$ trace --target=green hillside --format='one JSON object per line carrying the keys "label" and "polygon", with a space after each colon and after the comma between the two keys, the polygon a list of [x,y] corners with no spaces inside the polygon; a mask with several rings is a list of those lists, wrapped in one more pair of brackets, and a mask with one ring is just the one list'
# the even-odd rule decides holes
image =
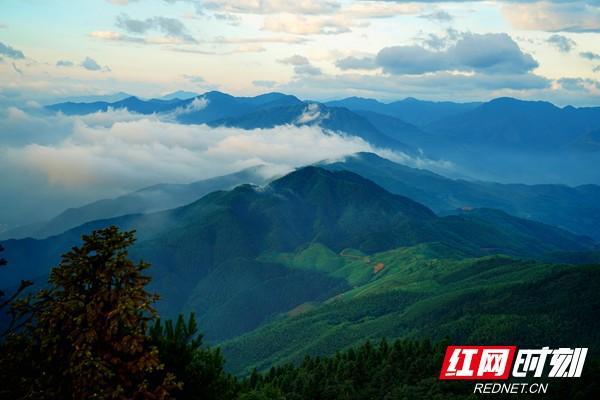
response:
{"label": "green hillside", "polygon": [[[43,240],[13,240],[2,242],[12,268],[0,272],[0,279],[7,288],[18,284],[20,279],[29,278],[41,281],[63,253],[79,242],[80,234],[109,225],[116,225],[123,229],[138,231],[138,241],[131,251],[132,257],[145,260],[153,264],[151,288],[162,295],[157,309],[165,316],[173,316],[180,312],[195,311],[209,341],[222,341],[250,331],[285,313],[297,314],[356,286],[365,285],[371,278],[360,264],[360,259],[391,250],[435,242],[464,257],[482,256],[500,253],[520,257],[543,257],[550,253],[584,251],[593,248],[594,243],[590,240],[553,227],[516,218],[501,212],[482,210],[465,215],[439,217],[428,208],[406,197],[392,194],[371,181],[348,171],[331,172],[317,167],[306,167],[289,174],[264,187],[243,185],[229,191],[214,192],[189,205],[166,211],[148,214],[137,214],[91,222],[59,235]],[[384,268],[379,275],[386,276],[389,272]],[[368,268],[380,268],[370,264]]]}
{"label": "green hillside", "polygon": [[251,333],[224,343],[223,348],[230,370],[236,373],[249,372],[251,368],[265,369],[275,364],[301,361],[305,355],[326,355],[362,343],[365,339],[378,340],[382,338],[449,338],[456,343],[488,344],[509,343],[525,346],[560,345],[592,347],[600,342],[600,324],[595,316],[600,304],[600,268],[596,266],[555,265],[500,256],[470,258],[442,244],[428,244],[382,252],[369,256],[344,252],[335,257],[320,246],[313,246],[297,253],[274,256],[294,268],[307,268],[301,260],[310,260],[316,253],[321,254],[315,268],[326,272],[331,276],[344,277],[353,288],[330,299],[320,306],[296,315],[284,314],[277,320]]}

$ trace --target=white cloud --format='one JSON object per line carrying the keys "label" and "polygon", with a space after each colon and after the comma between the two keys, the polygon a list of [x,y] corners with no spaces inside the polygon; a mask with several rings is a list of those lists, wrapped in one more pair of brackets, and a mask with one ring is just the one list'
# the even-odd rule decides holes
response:
{"label": "white cloud", "polygon": [[[0,178],[5,192],[16,195],[0,198],[0,224],[14,224],[17,216],[46,218],[61,211],[66,207],[116,195],[160,182],[189,182],[229,173],[258,164],[268,165],[279,173],[300,166],[361,151],[378,151],[360,138],[324,131],[318,125],[285,125],[270,129],[245,130],[225,127],[213,128],[203,125],[184,125],[161,119],[155,115],[147,116],[129,113],[125,110],[111,110],[83,116],[67,116],[60,114],[38,115],[15,108],[5,110],[0,121]],[[316,105],[309,105],[305,113],[303,122],[308,123],[324,117]],[[424,161],[388,151],[379,151],[382,155],[420,166]],[[200,97],[193,102],[191,107],[204,107],[205,103]]]}
{"label": "white cloud", "polygon": [[[333,156],[338,156],[358,151],[369,151],[374,149],[359,138],[324,133],[318,126],[287,126],[249,131],[231,128],[213,128],[203,125],[184,125],[163,121],[153,116],[140,116],[120,110],[80,117],[54,116],[54,121],[63,125],[59,129],[71,129],[67,135],[55,142],[42,144],[32,143],[19,147],[12,147],[13,160],[17,160],[21,167],[33,168],[46,176],[50,184],[64,187],[102,185],[110,192],[116,187],[131,188],[158,182],[186,182],[230,172],[258,163],[286,165],[290,168]],[[32,117],[20,110],[14,109],[12,118],[31,125]],[[201,107],[206,104],[198,98],[195,106]]]}
{"label": "white cloud", "polygon": [[102,66],[95,60],[90,57],[87,57],[81,62],[80,66],[87,70],[92,71],[102,71],[106,72],[111,70],[108,66]]}
{"label": "white cloud", "polygon": [[326,0],[231,0],[205,1],[204,6],[209,9],[233,13],[267,15],[287,13],[297,15],[316,15],[320,16],[333,15],[350,19],[385,18],[401,15],[416,14],[423,11],[424,7],[418,1],[407,4],[396,3],[388,1],[373,1],[353,2],[342,5],[341,2]]}
{"label": "white cloud", "polygon": [[426,14],[420,15],[421,19],[422,18],[441,23],[449,23],[453,21],[453,16],[447,12],[442,10],[437,11]]}
{"label": "white cloud", "polygon": [[339,68],[343,70],[368,70],[380,68],[375,64],[375,57],[373,56],[358,57],[354,56],[349,56],[339,60],[334,64]]}
{"label": "white cloud", "polygon": [[600,4],[596,1],[592,2],[580,1],[558,2],[551,2],[543,1],[526,4],[509,4],[503,7],[503,13],[510,23],[518,29],[529,30],[579,32],[600,32]]}
{"label": "white cloud", "polygon": [[23,52],[1,42],[0,43],[0,55],[1,55],[14,59],[24,59],[25,57],[23,53]]}
{"label": "white cloud", "polygon": [[475,71],[491,73],[527,73],[537,67],[538,63],[530,54],[524,53],[510,36],[504,33],[496,34],[486,34],[462,33],[457,41],[445,50],[433,51],[420,46],[395,46],[383,48],[375,58],[375,63],[386,71],[395,74],[420,74],[439,71],[461,71],[470,72]]}
{"label": "white cloud", "polygon": [[567,53],[571,51],[576,46],[576,42],[568,37],[562,35],[554,34],[547,39],[546,42],[552,45],[557,48],[560,52]]}
{"label": "white cloud", "polygon": [[368,26],[368,19],[389,18],[401,15],[415,15],[421,13],[424,9],[423,5],[414,3],[406,4],[395,3],[388,1],[364,1],[343,3],[334,1],[300,0],[221,0],[204,2],[205,7],[214,11],[224,11],[230,13],[264,15],[262,30],[288,33],[298,35],[331,34],[339,34],[349,32],[355,27]]}
{"label": "white cloud", "polygon": [[81,66],[84,68],[92,71],[96,71],[101,69],[102,67],[93,59],[89,57],[87,57],[82,61]]}
{"label": "white cloud", "polygon": [[139,43],[147,43],[147,39],[135,37],[128,36],[114,31],[107,30],[103,31],[94,31],[89,34],[90,37],[97,39],[105,40],[110,41],[117,41]]}
{"label": "white cloud", "polygon": [[211,0],[204,2],[204,6],[210,9],[237,13],[260,14],[294,13],[297,14],[323,14],[330,13],[340,8],[339,2],[327,0],[232,0]]}
{"label": "white cloud", "polygon": [[319,104],[315,103],[309,103],[306,107],[302,114],[295,120],[296,124],[305,124],[314,123],[320,121],[329,117],[329,113],[322,114]]}
{"label": "white cloud", "polygon": [[207,43],[220,44],[267,44],[272,43],[295,44],[300,44],[305,43],[309,40],[306,38],[294,36],[276,36],[254,37],[231,37],[217,36],[211,41],[207,41]]}
{"label": "white cloud", "polygon": [[208,106],[209,100],[203,97],[195,97],[190,103],[185,106],[177,108],[172,114],[173,117],[184,114],[200,111]]}
{"label": "white cloud", "polygon": [[[191,43],[195,43],[196,41],[191,35],[185,25],[179,19],[161,16],[157,16],[143,20],[133,19],[126,14],[122,14],[117,17],[116,26],[129,33],[140,35],[146,34],[149,31],[158,31],[164,34],[164,38],[166,42],[170,42],[174,39],[184,42]],[[139,38],[139,40],[143,40],[143,38]]]}
{"label": "white cloud", "polygon": [[294,71],[296,75],[319,75],[323,72],[320,69],[312,65],[309,60],[305,57],[300,55],[294,55],[284,59],[278,61],[281,63],[294,66]]}
{"label": "white cloud", "polygon": [[59,60],[56,62],[56,66],[59,67],[70,67],[74,66],[74,63],[72,61],[68,60]]}
{"label": "white cloud", "polygon": [[281,32],[301,35],[322,34],[337,34],[349,32],[350,29],[348,21],[342,18],[328,17],[305,16],[292,14],[280,14],[276,15],[269,15],[264,18],[263,30],[275,32]]}
{"label": "white cloud", "polygon": [[412,2],[407,4],[395,3],[387,1],[369,1],[365,2],[354,2],[342,9],[340,13],[347,18],[355,18],[359,19],[374,18],[388,18],[400,15],[412,15],[420,13],[426,8],[421,4],[416,4],[419,2]]}
{"label": "white cloud", "polygon": [[297,66],[302,65],[306,65],[310,64],[309,60],[305,57],[300,55],[295,55],[291,56],[284,59],[280,60],[281,63],[286,64]]}
{"label": "white cloud", "polygon": [[108,0],[106,1],[112,4],[119,5],[127,5],[132,2],[136,1],[138,0]]}
{"label": "white cloud", "polygon": [[600,60],[600,54],[589,51],[585,51],[587,52],[581,52],[580,55],[583,58],[592,61]]}
{"label": "white cloud", "polygon": [[[69,207],[74,207],[101,198],[112,197],[160,182],[185,183],[233,172],[259,164],[267,165],[274,171],[281,173],[296,167],[361,151],[377,152],[383,156],[413,165],[446,168],[445,164],[422,159],[414,159],[402,154],[377,149],[359,138],[325,131],[314,123],[327,117],[316,103],[308,105],[299,122],[302,126],[286,125],[268,129],[245,130],[225,127],[212,128],[205,125],[183,125],[171,121],[172,115],[163,116],[134,114],[122,109],[79,116],[67,116],[60,113],[50,115],[36,104],[31,104],[31,110],[13,107],[0,110],[0,177],[5,195],[0,200],[0,224],[14,225],[51,217]],[[192,100],[188,111],[201,109],[208,104],[202,97]]]}

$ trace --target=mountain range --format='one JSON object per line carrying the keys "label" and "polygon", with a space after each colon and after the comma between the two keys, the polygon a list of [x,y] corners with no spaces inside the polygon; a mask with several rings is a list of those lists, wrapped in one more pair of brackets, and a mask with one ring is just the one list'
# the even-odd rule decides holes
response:
{"label": "mountain range", "polygon": [[[564,185],[539,185],[507,184],[459,179],[451,179],[424,169],[412,168],[381,157],[372,153],[357,153],[339,160],[317,163],[319,167],[331,170],[348,170],[369,179],[390,192],[408,197],[423,204],[439,214],[445,215],[469,212],[473,209],[482,208],[497,209],[518,217],[556,226],[600,241],[600,185],[583,185],[575,187]],[[230,189],[243,183],[264,184],[272,177],[268,170],[260,166],[231,174],[189,184],[162,184],[149,187],[112,199],[103,199],[78,208],[68,209],[50,220],[9,230],[0,234],[0,239],[32,237],[39,239],[58,234],[91,221],[111,218],[128,214],[144,213],[178,207],[192,202],[212,191]]]}
{"label": "mountain range", "polygon": [[437,102],[420,100],[410,97],[402,100],[389,103],[383,103],[374,99],[355,97],[351,97],[340,100],[330,101],[324,104],[335,107],[344,107],[354,111],[366,111],[393,117],[416,126],[425,126],[438,120],[472,110],[483,104],[476,102],[467,103],[445,102]]}
{"label": "mountain range", "polygon": [[[499,98],[483,103],[463,103],[423,101],[411,98],[390,103],[382,103],[375,100],[355,97],[323,103],[300,100],[294,96],[275,92],[251,97],[236,97],[220,92],[212,91],[199,96],[181,99],[177,92],[160,99],[142,100],[133,96],[112,103],[103,101],[87,103],[66,102],[50,105],[47,109],[73,115],[124,108],[132,112],[144,114],[176,112],[177,121],[184,123],[207,123],[215,126],[224,125],[249,129],[271,127],[287,124],[322,123],[324,128],[356,135],[366,132],[374,136],[365,140],[382,147],[375,132],[385,136],[394,132],[398,135],[404,132],[413,134],[425,132],[432,134],[445,145],[456,142],[475,147],[505,147],[519,149],[558,150],[557,146],[571,146],[583,140],[595,140],[594,132],[600,130],[600,107],[589,107],[577,108],[570,106],[560,108],[548,102],[519,100],[511,98]],[[392,138],[401,142],[400,137]]]}
{"label": "mountain range", "polygon": [[235,337],[259,327],[281,314],[307,303],[320,303],[371,279],[374,272],[373,267],[341,270],[336,275],[308,262],[301,268],[290,268],[285,258],[306,249],[354,260],[395,249],[435,242],[467,257],[477,257],[500,253],[516,257],[541,258],[556,252],[591,251],[596,245],[593,240],[555,227],[514,217],[498,210],[478,209],[460,215],[438,216],[427,207],[406,197],[391,193],[367,179],[349,171],[330,171],[317,167],[304,167],[262,187],[245,184],[228,191],[213,192],[190,204],[169,210],[145,214],[135,214],[90,222],[44,240],[26,239],[1,241],[11,267],[0,272],[4,286],[16,285],[21,278],[40,282],[59,260],[60,255],[78,243],[82,234],[110,225],[138,231],[138,241],[131,251],[133,258],[149,261],[153,266],[151,288],[162,295],[158,308],[165,316],[187,311],[197,312],[208,339],[218,341]]}
{"label": "mountain range", "polygon": [[[49,106],[49,111],[76,115],[122,107],[140,114],[158,114],[170,122],[251,129],[288,125],[321,127],[327,135],[333,132],[359,137],[376,147],[389,149],[390,160],[371,153],[360,153],[299,168],[283,176],[273,177],[266,167],[259,166],[224,176],[184,185],[160,184],[112,199],[105,199],[64,212],[49,221],[11,231],[0,240],[9,267],[0,269],[0,289],[14,288],[21,279],[31,279],[40,287],[62,254],[81,242],[81,235],[109,225],[136,231],[137,241],[130,251],[131,258],[150,262],[151,288],[162,296],[156,307],[164,318],[194,311],[208,343],[219,343],[228,360],[228,369],[238,375],[284,362],[298,362],[306,355],[327,355],[372,338],[448,338],[457,343],[511,343],[522,346],[590,347],[590,357],[597,357],[600,327],[598,319],[600,280],[600,191],[598,171],[591,167],[598,158],[600,123],[598,108],[560,108],[548,103],[502,98],[483,103],[429,102],[411,99],[386,104],[370,99],[352,98],[326,103],[306,101],[278,92],[252,97],[236,97],[214,91],[198,96],[185,92],[147,101],[131,96],[115,102],[65,103]],[[500,181],[522,174],[515,182],[538,182],[531,184],[450,178],[457,167],[488,177],[493,170]],[[394,162],[410,158],[414,165],[445,165],[448,176]],[[586,185],[554,184],[575,175]],[[553,184],[538,184],[551,176]]]}
{"label": "mountain range", "polygon": [[570,106],[560,108],[548,102],[538,101],[526,101],[504,97],[481,103],[428,102],[411,98],[386,104],[370,99],[352,97],[342,100],[326,102],[328,106],[343,107],[358,113],[366,112],[389,116],[414,126],[433,135],[440,140],[452,143],[457,142],[475,147],[505,147],[519,149],[525,148],[539,150],[565,150],[555,147],[572,145],[584,137],[597,130],[600,125],[600,107],[587,107],[577,108]]}
{"label": "mountain range", "polygon": [[116,102],[60,103],[48,106],[49,110],[73,115],[124,108],[132,112],[147,114],[157,113],[181,123],[236,127],[244,129],[271,128],[282,125],[317,125],[326,130],[359,137],[376,147],[405,153],[415,158],[450,161],[456,165],[458,173],[477,179],[527,183],[567,183],[571,184],[600,183],[600,174],[595,167],[600,161],[600,107],[559,107],[547,102],[500,98],[481,103],[432,102],[410,98],[385,104],[376,100],[355,97],[322,103],[311,101],[302,101],[294,96],[281,93],[268,93],[253,97],[236,97],[213,90],[197,97],[181,99],[176,96],[159,99],[142,100],[136,97],[130,97]]}
{"label": "mountain range", "polygon": [[289,124],[298,125],[318,125],[326,129],[360,137],[373,145],[409,152],[413,150],[398,138],[393,138],[380,132],[369,120],[344,108],[330,107],[314,102],[303,102],[294,96],[277,93],[269,93],[253,97],[237,97],[214,91],[200,96],[181,100],[175,96],[159,99],[142,100],[136,97],[131,97],[112,103],[104,102],[82,103],[61,103],[48,106],[49,110],[62,112],[68,115],[79,115],[111,109],[124,109],[141,114],[170,113],[178,122],[186,124],[207,124],[211,126],[227,126],[245,129],[266,128]]}
{"label": "mountain range", "polygon": [[370,179],[390,192],[406,196],[420,202],[440,214],[467,213],[474,208],[494,208],[525,219],[529,219],[556,226],[600,240],[600,185],[582,185],[574,187],[552,184],[529,185],[521,184],[507,184],[459,179],[451,179],[424,169],[412,168],[383,158],[371,153],[358,153],[346,157],[341,161],[320,163],[319,165],[330,170],[348,170]]}

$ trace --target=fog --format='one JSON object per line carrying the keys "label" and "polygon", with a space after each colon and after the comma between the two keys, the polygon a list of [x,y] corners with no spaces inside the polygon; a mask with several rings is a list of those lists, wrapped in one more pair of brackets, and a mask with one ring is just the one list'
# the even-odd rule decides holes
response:
{"label": "fog", "polygon": [[112,110],[81,116],[68,116],[61,114],[51,114],[41,109],[9,107],[0,111],[0,178],[3,194],[0,199],[0,224],[4,229],[47,219],[70,207],[75,207],[102,198],[112,197],[157,183],[186,183],[234,172],[258,164],[266,165],[266,174],[279,175],[296,167],[327,159],[334,159],[360,151],[376,152],[385,157],[416,166],[435,168],[448,168],[447,164],[421,159],[414,159],[400,153],[375,148],[361,139],[331,132],[325,132],[317,126],[300,126],[285,125],[270,129],[245,130],[233,128],[212,128],[205,125],[182,125],[155,115],[145,116],[121,110]]}

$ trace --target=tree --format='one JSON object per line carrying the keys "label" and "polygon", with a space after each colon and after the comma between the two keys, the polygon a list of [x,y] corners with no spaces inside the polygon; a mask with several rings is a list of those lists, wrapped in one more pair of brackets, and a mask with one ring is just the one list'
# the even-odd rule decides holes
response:
{"label": "tree", "polygon": [[11,398],[57,399],[166,399],[170,397],[169,392],[174,386],[174,375],[160,374],[165,377],[157,385],[152,379],[163,367],[159,360],[157,348],[151,345],[147,332],[149,321],[157,315],[152,305],[159,297],[145,291],[150,278],[142,274],[150,265],[143,262],[135,263],[129,259],[127,250],[135,241],[134,232],[121,232],[113,226],[83,236],[83,244],[64,255],[59,266],[52,270],[48,286],[28,301],[23,302],[15,307],[20,315],[31,314],[31,322],[18,331],[9,334],[2,346],[2,382],[15,382]]}
{"label": "tree", "polygon": [[[22,280],[18,288],[10,297],[5,299],[5,295],[4,291],[0,290],[0,311],[1,311],[11,304],[24,290],[33,284],[30,280]],[[7,266],[7,260],[0,256],[0,268]],[[0,244],[0,253],[4,252],[4,247]]]}
{"label": "tree", "polygon": [[183,388],[174,393],[178,399],[226,400],[233,399],[238,389],[236,380],[224,371],[224,365],[225,361],[219,349],[213,349],[202,346],[202,336],[198,332],[194,314],[192,312],[186,322],[181,314],[175,322],[168,320],[163,324],[159,318],[150,329],[150,334],[153,344],[158,348],[161,361],[165,363],[165,369],[174,373],[183,384]]}
{"label": "tree", "polygon": [[[18,297],[29,287],[33,285],[33,282],[26,280],[22,280],[18,288],[9,297],[5,297],[5,292],[0,289],[0,340],[20,325],[19,323],[18,313],[13,308]],[[0,268],[4,267],[8,264],[6,259],[0,256]],[[4,252],[4,247],[0,244],[0,253]],[[21,323],[28,322],[25,318]]]}

